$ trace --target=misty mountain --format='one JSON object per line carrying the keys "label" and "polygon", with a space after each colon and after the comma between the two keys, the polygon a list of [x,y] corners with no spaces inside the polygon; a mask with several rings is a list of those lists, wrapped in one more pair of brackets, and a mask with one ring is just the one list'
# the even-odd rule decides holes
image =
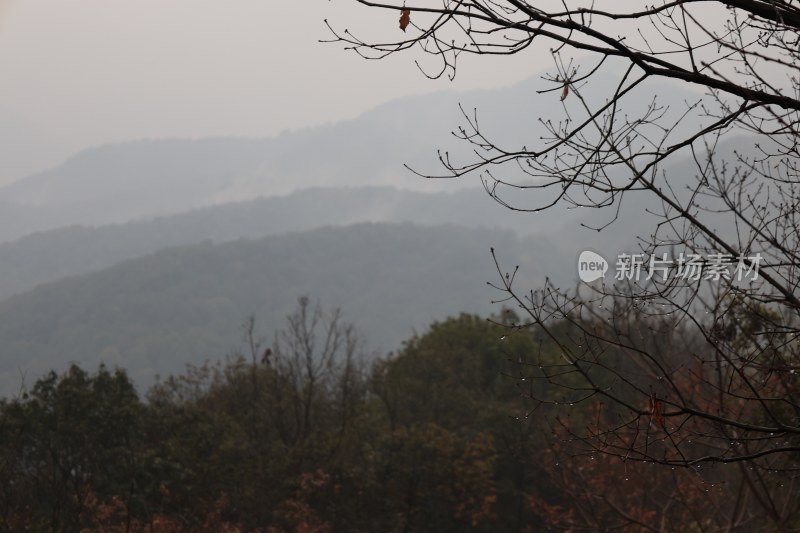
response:
{"label": "misty mountain", "polygon": [[[402,159],[432,152],[434,123],[440,123],[447,96],[443,94],[388,104],[352,121],[261,140],[226,139],[147,141],[103,147],[80,154],[53,172],[39,174],[0,190],[0,229],[5,237],[76,223],[99,226],[107,222],[136,221],[96,227],[70,227],[32,235],[0,246],[0,295],[20,293],[0,303],[0,392],[11,392],[22,372],[30,382],[44,370],[74,361],[91,366],[102,360],[125,365],[142,383],[191,363],[223,356],[241,343],[241,322],[255,313],[261,332],[270,334],[302,294],[318,298],[327,306],[341,306],[377,350],[392,350],[416,328],[460,311],[491,312],[490,299],[500,296],[484,284],[497,278],[488,250],[493,245],[504,260],[504,267],[522,266],[521,286],[538,285],[544,274],[567,286],[574,281],[576,255],[587,247],[601,252],[609,259],[630,246],[633,237],[653,230],[652,202],[647,195],[627,194],[620,220],[599,234],[579,226],[603,223],[610,211],[552,209],[540,214],[509,213],[466,180],[425,180],[415,177],[405,191],[373,185],[385,180],[399,187],[396,171]],[[691,165],[678,162],[663,178],[664,185],[683,189],[696,172]],[[518,207],[535,204],[537,191],[509,191]],[[364,224],[311,230],[324,225],[345,225],[370,220],[416,223],[401,225]],[[274,186],[288,196],[250,200]],[[433,102],[417,124],[404,110],[426,110],[425,102]],[[510,112],[524,108],[501,98],[497,105]],[[476,94],[476,101],[511,94],[487,91]],[[300,190],[329,181],[351,185]],[[510,125],[500,130],[511,139],[520,132]],[[515,87],[521,94],[533,90],[524,84]],[[467,227],[437,225],[455,222]],[[452,192],[435,192],[438,186]]]}
{"label": "misty mountain", "polygon": [[[386,185],[429,193],[478,185],[478,176],[455,180],[425,180],[402,167],[405,162],[423,173],[438,174],[443,171],[436,154],[439,148],[455,161],[474,161],[473,147],[454,138],[450,133],[465,123],[458,104],[474,120],[474,108],[483,131],[494,140],[512,149],[536,145],[546,133],[545,120],[563,118],[564,111],[556,96],[537,95],[537,91],[548,87],[541,80],[531,79],[512,87],[487,91],[449,92],[409,97],[382,105],[352,120],[290,132],[268,139],[238,139],[234,138],[146,140],[98,147],[82,152],[52,170],[27,177],[0,189],[0,204],[10,208],[0,211],[0,241],[12,240],[29,233],[77,224],[94,226],[179,213],[201,207],[289,193],[311,187]],[[677,88],[659,96],[661,104],[673,106],[677,112],[696,95]],[[653,94],[644,87],[625,109],[632,113],[648,105]],[[618,81],[613,77],[598,77],[599,90],[586,90],[588,99],[597,98]],[[576,107],[580,103],[567,100],[563,105]]]}
{"label": "misty mountain", "polygon": [[385,187],[361,187],[357,188],[319,188],[300,191],[284,197],[274,197],[197,209],[184,214],[94,228],[76,226],[32,234],[13,242],[0,244],[0,299],[30,289],[39,284],[108,267],[120,262],[170,247],[211,241],[216,243],[245,238],[251,239],[283,233],[303,231],[330,225],[341,226],[361,222],[412,222],[419,225],[455,224],[466,227],[501,228],[513,230],[520,235],[556,235],[574,212],[565,212],[562,217],[536,215],[510,211],[492,200],[483,189],[464,189],[450,193],[422,193]]}
{"label": "misty mountain", "polygon": [[207,243],[168,249],[94,273],[50,283],[0,303],[0,394],[13,392],[23,374],[28,384],[49,368],[62,368],[72,361],[91,367],[101,362],[123,365],[142,384],[152,381],[154,375],[179,371],[186,363],[221,358],[243,344],[241,325],[251,315],[255,315],[260,333],[268,336],[283,323],[284,316],[293,308],[297,297],[308,295],[328,307],[339,306],[364,335],[369,347],[382,351],[394,349],[416,329],[422,329],[432,321],[463,311],[487,314],[500,309],[490,301],[502,295],[485,284],[499,279],[488,249],[493,245],[506,269],[521,263],[524,274],[518,283],[525,284],[538,272],[572,270],[574,265],[560,265],[546,242],[515,237],[510,231],[434,226],[363,224],[343,228],[325,228],[302,233],[217,244]]}
{"label": "misty mountain", "polygon": [[[533,235],[550,240],[568,262],[584,249],[592,249],[608,256],[636,250],[637,237],[647,237],[656,229],[654,214],[664,208],[648,192],[628,191],[619,209],[568,209],[564,203],[540,213],[514,212],[493,201],[483,189],[465,188],[451,192],[425,193],[386,187],[310,188],[288,195],[200,208],[182,214],[100,227],[71,227],[32,234],[11,243],[0,243],[0,299],[43,283],[108,267],[122,261],[170,247],[207,241],[220,242],[307,230],[329,225],[341,226],[361,222],[411,222],[422,225],[454,224],[466,227],[507,228],[521,236]],[[698,171],[693,161],[676,160],[657,181],[686,197]],[[745,154],[753,151],[751,140],[742,137],[718,146],[717,156],[732,161],[734,153]],[[737,227],[733,220],[722,214],[704,213],[698,215],[706,225],[723,234]],[[530,205],[542,196],[542,191],[510,190],[503,198],[516,206]],[[600,233],[589,228],[605,227]]]}

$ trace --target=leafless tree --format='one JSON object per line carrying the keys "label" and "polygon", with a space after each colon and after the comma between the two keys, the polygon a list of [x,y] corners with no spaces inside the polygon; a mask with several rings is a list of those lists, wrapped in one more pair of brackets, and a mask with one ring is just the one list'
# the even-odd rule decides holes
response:
{"label": "leafless tree", "polygon": [[[362,341],[352,324],[345,322],[339,309],[325,312],[318,303],[314,304],[306,297],[300,297],[296,311],[287,316],[286,327],[276,333],[271,351],[274,355],[273,370],[277,379],[270,389],[274,403],[286,407],[275,411],[284,439],[292,441],[304,440],[310,436],[318,419],[329,411],[341,413],[340,428],[343,432],[351,417],[354,402],[362,392],[359,378],[362,363]],[[335,410],[325,402],[335,399],[338,404]]]}
{"label": "leafless tree", "polygon": [[[607,216],[589,229],[600,231],[624,223],[623,202],[648,204],[653,227],[642,227],[637,252],[619,258],[613,280],[583,284],[573,291],[563,291],[548,283],[537,291],[515,286],[515,270],[497,262],[498,291],[524,311],[527,321],[512,326],[516,331],[537,328],[560,348],[558,360],[540,353],[522,362],[519,379],[547,381],[549,394],[532,400],[563,405],[595,401],[599,416],[585,427],[564,426],[570,438],[588,453],[604,453],[626,460],[697,469],[710,464],[732,464],[748,494],[780,530],[796,519],[797,475],[800,470],[800,360],[798,353],[799,216],[800,4],[782,0],[664,0],[650,4],[631,2],[460,0],[385,2],[350,0],[382,12],[394,12],[401,26],[367,38],[331,23],[332,40],[372,60],[399,53],[415,53],[418,66],[427,77],[454,76],[461,55],[552,54],[555,70],[543,79],[551,85],[537,97],[562,104],[561,120],[541,120],[547,133],[537,146],[503,146],[481,128],[477,112],[464,112],[464,122],[455,134],[473,148],[473,159],[455,162],[446,152],[439,155],[444,171],[433,175],[452,178],[478,173],[489,195],[509,209],[538,212],[560,205],[599,210]],[[698,97],[679,108],[664,106],[653,81],[681,81],[699,90]],[[665,172],[666,162],[690,161],[693,179]],[[644,108],[635,105],[643,90],[657,93]],[[606,71],[614,74],[613,87],[600,81]]]}

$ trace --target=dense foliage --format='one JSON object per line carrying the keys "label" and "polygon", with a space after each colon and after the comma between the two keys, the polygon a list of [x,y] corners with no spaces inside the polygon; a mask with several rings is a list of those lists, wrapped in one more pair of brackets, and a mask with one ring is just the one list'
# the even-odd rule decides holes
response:
{"label": "dense foliage", "polygon": [[[86,372],[75,365],[62,375],[50,373],[21,396],[0,402],[0,529],[15,531],[115,532],[252,531],[536,531],[550,529],[626,527],[625,531],[720,531],[747,503],[726,490],[733,471],[654,470],[655,466],[581,454],[557,437],[572,425],[590,425],[599,414],[598,403],[569,407],[560,396],[534,410],[520,396],[530,393],[519,380],[520,362],[557,360],[556,343],[538,330],[508,336],[502,322],[516,319],[509,314],[490,322],[466,314],[432,325],[426,333],[407,340],[402,350],[368,367],[362,361],[360,340],[338,314],[327,314],[304,300],[267,349],[250,328],[250,351],[221,364],[192,367],[155,385],[141,398],[124,370]],[[547,397],[548,386],[536,379],[537,396]]]}
{"label": "dense foliage", "polygon": [[401,353],[380,362],[369,372],[351,356],[326,360],[313,371],[292,364],[295,351],[270,348],[265,358],[254,363],[238,357],[223,365],[196,367],[154,386],[144,398],[139,398],[125,372],[102,367],[93,375],[74,366],[61,376],[51,373],[21,397],[2,403],[2,441],[0,450],[2,529],[53,531],[136,530],[148,525],[159,531],[220,531],[224,524],[247,530],[360,531],[493,529],[502,523],[516,530],[533,518],[526,498],[537,485],[532,426],[509,418],[517,409],[514,390],[499,374],[507,353],[531,349],[531,339],[501,341],[498,329],[475,317],[466,315],[434,326],[427,335],[410,340]]}

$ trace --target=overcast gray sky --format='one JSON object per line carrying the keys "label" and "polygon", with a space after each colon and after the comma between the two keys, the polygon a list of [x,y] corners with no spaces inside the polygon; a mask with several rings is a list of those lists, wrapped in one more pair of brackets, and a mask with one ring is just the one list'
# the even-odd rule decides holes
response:
{"label": "overcast gray sky", "polygon": [[92,145],[142,138],[214,136],[218,135],[267,136],[287,130],[353,117],[378,104],[404,95],[447,89],[489,88],[512,84],[550,66],[551,58],[527,55],[510,59],[477,58],[464,62],[455,82],[426,80],[407,55],[377,62],[363,60],[335,45],[316,42],[329,36],[322,20],[328,18],[335,27],[385,32],[389,38],[399,31],[395,14],[356,7],[351,0],[0,0],[0,179],[0,183],[19,178],[18,174],[51,166],[67,154]]}

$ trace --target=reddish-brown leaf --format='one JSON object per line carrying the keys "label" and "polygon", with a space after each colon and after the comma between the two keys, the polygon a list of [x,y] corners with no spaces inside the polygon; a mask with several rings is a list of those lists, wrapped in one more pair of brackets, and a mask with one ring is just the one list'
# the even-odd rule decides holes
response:
{"label": "reddish-brown leaf", "polygon": [[401,16],[399,20],[400,29],[405,32],[407,27],[410,22],[410,9],[402,9]]}
{"label": "reddish-brown leaf", "polygon": [[650,404],[652,415],[653,421],[661,427],[665,429],[665,426],[662,414],[662,403],[654,394],[650,399]]}
{"label": "reddish-brown leaf", "polygon": [[561,102],[565,100],[569,93],[569,83],[565,83],[563,87],[562,93],[560,98]]}

